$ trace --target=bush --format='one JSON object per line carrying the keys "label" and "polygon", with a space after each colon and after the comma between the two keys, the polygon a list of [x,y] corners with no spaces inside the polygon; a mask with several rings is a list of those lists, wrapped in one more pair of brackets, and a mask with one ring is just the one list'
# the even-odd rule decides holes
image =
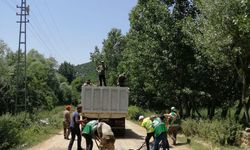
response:
{"label": "bush", "polygon": [[183,133],[187,136],[197,136],[211,141],[222,145],[240,145],[241,133],[242,128],[241,125],[240,125],[235,122],[231,120],[198,120],[200,121],[194,120],[189,119],[182,122],[182,127]]}
{"label": "bush", "polygon": [[16,117],[11,116],[10,114],[5,114],[7,115],[2,115],[0,118],[0,149],[3,150],[11,149],[13,147],[21,143],[21,136],[20,132],[21,128],[21,123],[17,121],[20,119],[20,116]]}
{"label": "bush", "polygon": [[[33,144],[37,143],[44,139],[45,139],[50,135],[54,135],[52,134],[58,131],[54,129],[60,129],[62,126],[63,115],[62,111],[64,110],[63,107],[56,107],[56,108],[50,111],[44,111],[38,112],[35,114],[30,114],[20,113],[16,115],[12,115],[8,114],[0,116],[0,150],[6,150],[14,148],[19,146],[25,143],[25,145],[29,146]],[[41,120],[45,120],[48,121],[48,124],[44,124]]]}
{"label": "bush", "polygon": [[142,108],[135,106],[129,106],[128,111],[129,118],[133,120],[138,120],[138,119],[140,115],[144,115],[145,113]]}

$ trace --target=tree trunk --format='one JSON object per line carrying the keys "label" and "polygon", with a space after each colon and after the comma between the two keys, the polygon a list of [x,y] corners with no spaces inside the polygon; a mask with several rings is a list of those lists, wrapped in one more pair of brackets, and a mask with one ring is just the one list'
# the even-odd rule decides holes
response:
{"label": "tree trunk", "polygon": [[241,98],[237,107],[234,115],[235,117],[235,121],[238,122],[239,120],[239,116],[241,112],[243,106],[242,102]]}
{"label": "tree trunk", "polygon": [[247,107],[246,96],[246,86],[247,88],[246,83],[246,78],[245,71],[242,71],[242,95],[243,109],[244,114],[242,120],[243,122],[244,120],[244,124],[247,125],[248,125],[249,121],[249,116]]}
{"label": "tree trunk", "polygon": [[228,113],[228,106],[224,106],[222,107],[221,118],[224,118],[225,119]]}

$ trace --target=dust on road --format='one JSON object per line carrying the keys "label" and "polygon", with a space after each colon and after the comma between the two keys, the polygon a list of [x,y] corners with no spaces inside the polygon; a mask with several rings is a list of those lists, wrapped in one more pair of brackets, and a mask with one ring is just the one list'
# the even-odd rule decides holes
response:
{"label": "dust on road", "polygon": [[[130,121],[126,120],[126,133],[124,137],[117,137],[115,143],[115,149],[118,150],[124,150],[135,149],[135,150],[141,146],[143,144],[146,133],[146,130],[138,125]],[[65,140],[63,137],[63,132],[61,131],[60,133],[41,143],[35,146],[30,148],[29,150],[66,150],[69,143],[69,140]],[[190,150],[189,146],[184,143],[179,143],[179,144],[175,146],[171,145],[170,144],[170,149],[177,150]],[[85,148],[86,146],[84,137],[82,137],[82,147]],[[76,150],[77,140],[75,140],[72,150]],[[94,143],[93,150],[98,150],[97,146],[96,145],[94,141]],[[172,141],[169,138],[169,143],[171,144]],[[142,150],[146,149],[147,148],[143,147]]]}

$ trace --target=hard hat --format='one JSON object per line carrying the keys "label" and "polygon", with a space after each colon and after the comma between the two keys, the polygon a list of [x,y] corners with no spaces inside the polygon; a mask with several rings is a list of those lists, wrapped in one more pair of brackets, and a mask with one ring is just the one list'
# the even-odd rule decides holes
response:
{"label": "hard hat", "polygon": [[138,120],[140,121],[140,120],[144,119],[144,116],[140,115],[142,116],[139,116]]}
{"label": "hard hat", "polygon": [[175,107],[171,107],[171,111],[174,111],[175,113],[176,109]]}

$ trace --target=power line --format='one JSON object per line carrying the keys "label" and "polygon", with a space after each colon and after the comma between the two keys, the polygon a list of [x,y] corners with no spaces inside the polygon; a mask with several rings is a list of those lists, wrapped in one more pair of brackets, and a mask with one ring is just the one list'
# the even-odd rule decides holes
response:
{"label": "power line", "polygon": [[[53,24],[54,24],[54,26],[56,29],[57,33],[59,36],[60,41],[62,44],[60,45],[64,45],[62,47],[66,53],[68,49],[69,51],[69,47],[63,38],[63,37],[55,20],[53,16],[53,15],[52,11],[51,11],[49,6],[46,0],[44,2],[44,4],[45,4],[47,9],[49,13],[48,13],[51,19]],[[70,54],[73,59],[75,57],[72,57],[71,53],[68,54]]]}
{"label": "power line", "polygon": [[[36,8],[39,17],[37,17],[36,13],[33,11],[31,11],[31,12],[35,18],[33,19],[36,20],[34,23],[37,22],[37,25],[33,26],[33,28],[37,27],[38,29],[38,31],[43,31],[41,32],[46,38],[46,40],[47,42],[53,50],[51,51],[55,51],[57,56],[61,56],[61,55],[57,50],[54,43],[56,43],[55,41],[56,38],[52,38],[53,39],[55,40],[52,40],[51,41],[51,37],[55,36],[54,35],[51,29],[51,28],[42,14],[40,10],[36,5],[35,0],[34,3],[33,3]],[[42,24],[46,26],[46,27],[45,31],[44,28],[40,25]],[[62,44],[56,44],[57,46]],[[40,21],[41,19],[42,23],[40,23]],[[41,18],[39,21],[39,19],[36,18]],[[41,40],[41,35],[40,38]],[[48,31],[50,32],[47,32]],[[38,32],[37,33],[38,35]]]}
{"label": "power line", "polygon": [[5,5],[9,7],[9,8],[15,12],[16,12],[15,4],[14,6],[7,0],[0,0],[1,3],[1,1],[4,2]]}

